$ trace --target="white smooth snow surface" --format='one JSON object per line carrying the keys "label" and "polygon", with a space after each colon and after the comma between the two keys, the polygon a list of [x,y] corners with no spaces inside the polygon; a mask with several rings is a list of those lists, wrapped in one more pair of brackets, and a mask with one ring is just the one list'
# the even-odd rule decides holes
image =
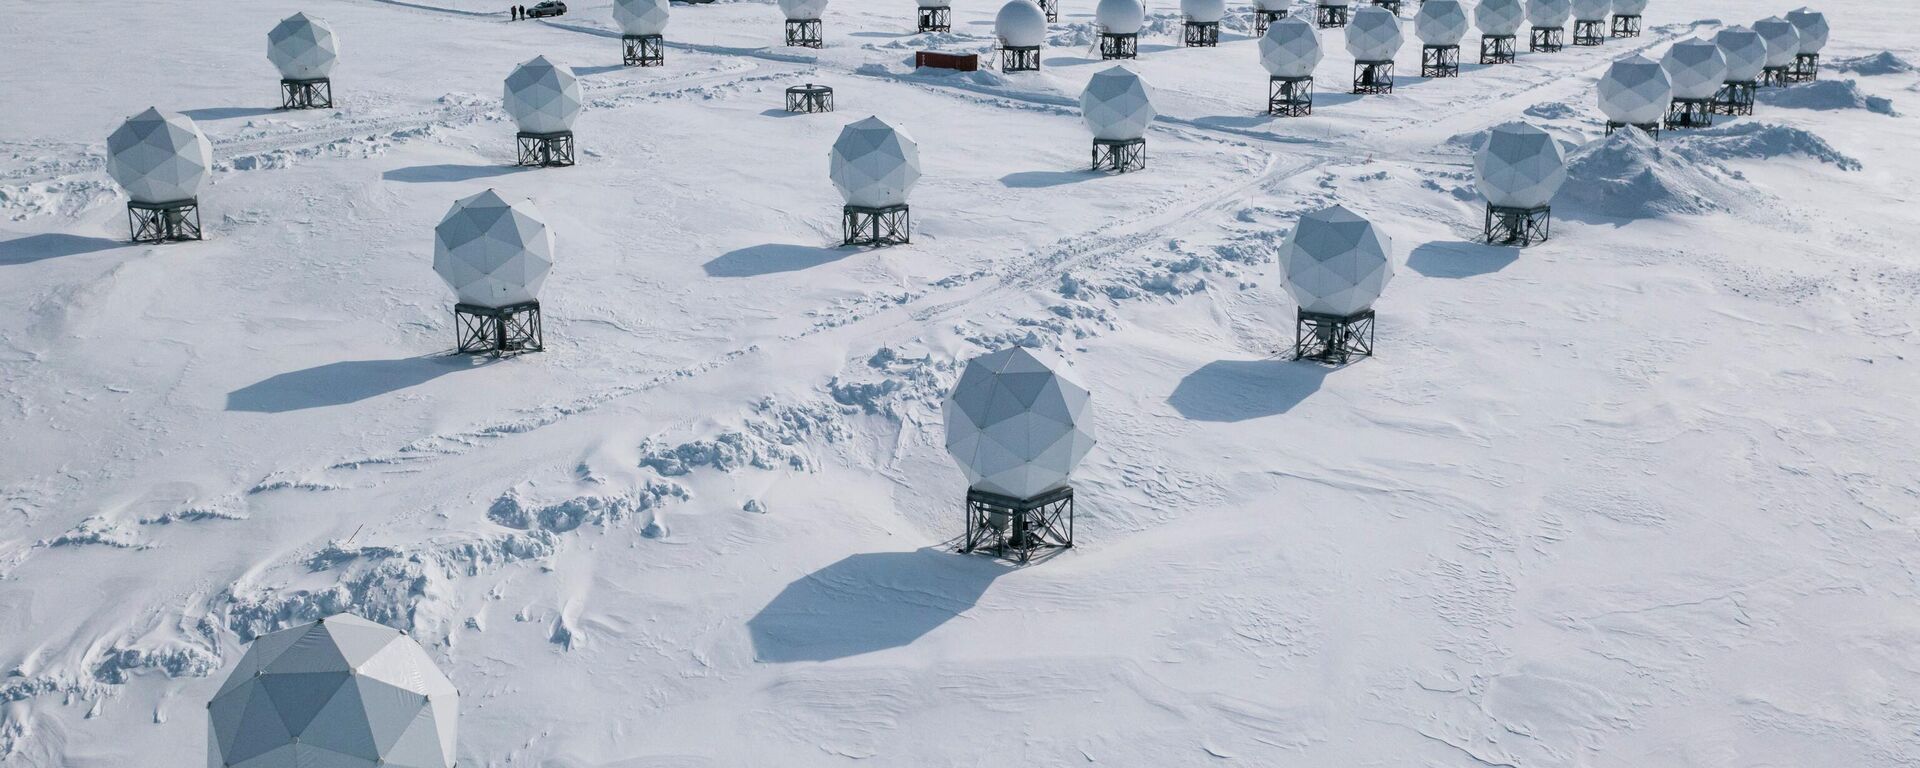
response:
{"label": "white smooth snow surface", "polygon": [[[624,68],[610,4],[583,0],[562,18],[518,22],[479,0],[303,0],[301,4],[96,1],[23,5],[1,32],[0,129],[0,766],[19,768],[205,766],[208,702],[256,636],[346,609],[411,633],[458,689],[461,768],[977,766],[1412,768],[1908,768],[1920,751],[1920,590],[1916,211],[1908,183],[1920,170],[1920,75],[1821,71],[1821,89],[1763,91],[1757,113],[1698,130],[1602,137],[1595,83],[1611,62],[1789,10],[1746,0],[1666,0],[1649,7],[1645,35],[1422,80],[1415,45],[1400,49],[1395,94],[1351,97],[1351,54],[1328,36],[1311,117],[1266,118],[1267,74],[1235,4],[1216,48],[1179,48],[1176,5],[1156,3],[1133,70],[1155,87],[1144,172],[1095,175],[1077,98],[1104,64],[1088,51],[1093,0],[1064,0],[1038,73],[914,71],[913,50],[990,51],[997,3],[955,3],[953,32],[914,37],[912,2],[837,0],[825,9],[823,51],[784,48],[781,11],[766,1],[674,6],[666,67]],[[944,448],[941,405],[966,360],[1012,344],[1053,353],[1094,393],[1098,444],[1075,471],[1076,547],[1028,569],[953,554],[967,479]],[[489,188],[539,207],[561,253],[540,291],[547,351],[501,360],[452,358],[451,295],[432,269],[432,231],[451,204]],[[1393,237],[1395,275],[1377,304],[1377,355],[1336,370],[1284,360],[1297,310],[1275,259],[1301,214],[1338,204]],[[132,246],[105,139],[149,105],[193,119],[211,143],[202,242]],[[845,250],[827,157],[843,126],[874,114],[909,133],[920,148],[911,245]],[[1553,134],[1569,158],[1548,241],[1521,251],[1473,244],[1484,219],[1472,155],[1491,127],[1521,119]],[[501,80],[537,54],[571,66],[582,93],[577,166],[518,170]],[[261,37],[295,10],[326,19],[348,48],[331,75],[336,109],[281,112]],[[1920,6],[1828,0],[1825,59],[1920,58]],[[833,85],[839,112],[786,114],[783,89],[807,82]]]}

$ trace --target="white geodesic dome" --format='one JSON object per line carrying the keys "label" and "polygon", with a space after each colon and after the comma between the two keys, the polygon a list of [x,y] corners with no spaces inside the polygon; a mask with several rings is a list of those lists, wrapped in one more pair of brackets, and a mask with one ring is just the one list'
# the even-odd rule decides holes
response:
{"label": "white geodesic dome", "polygon": [[1352,14],[1345,33],[1347,49],[1356,61],[1377,61],[1392,60],[1404,42],[1404,37],[1399,17],[1391,12],[1376,5],[1368,5],[1360,8]]}
{"label": "white geodesic dome", "polygon": [[1581,21],[1598,21],[1607,19],[1614,6],[1612,0],[1573,0],[1571,7],[1572,18]]}
{"label": "white geodesic dome", "polygon": [[1144,9],[1140,0],[1100,0],[1095,9],[1095,23],[1104,29],[1108,34],[1138,34],[1144,23]]}
{"label": "white geodesic dome", "polygon": [[995,33],[1007,47],[1040,47],[1044,41],[1047,23],[1044,12],[1033,0],[1009,0],[995,16]]}
{"label": "white geodesic dome", "polygon": [[1476,186],[1492,206],[1529,209],[1548,205],[1563,184],[1567,175],[1565,158],[1557,141],[1544,131],[1523,121],[1495,126],[1475,158]]}
{"label": "white geodesic dome", "polygon": [[211,145],[192,120],[182,115],[150,108],[128,119],[109,135],[107,170],[112,179],[126,190],[133,201],[143,203],[168,203],[195,198],[208,176],[211,165]]}
{"label": "white geodesic dome", "polygon": [[1190,20],[1196,22],[1218,22],[1224,17],[1226,10],[1225,0],[1180,0],[1180,7],[1183,14]]}
{"label": "white geodesic dome", "polygon": [[640,36],[663,35],[669,21],[670,11],[670,0],[615,0],[612,11],[613,19],[625,35]]}
{"label": "white geodesic dome", "polygon": [[1467,32],[1470,25],[1466,10],[1459,0],[1427,0],[1414,15],[1415,34],[1424,45],[1458,45]]}
{"label": "white geodesic dome", "polygon": [[1526,19],[1526,12],[1521,0],[1480,0],[1474,11],[1475,26],[1486,36],[1515,36]]}
{"label": "white geodesic dome", "polygon": [[1714,43],[1705,39],[1695,38],[1674,43],[1663,57],[1661,63],[1673,85],[1674,99],[1705,99],[1713,97],[1724,83],[1728,68],[1726,59]]}
{"label": "white geodesic dome", "polygon": [[816,20],[821,19],[829,0],[778,0],[778,6],[788,20]]}
{"label": "white geodesic dome", "polygon": [[1794,25],[1800,36],[1798,54],[1818,54],[1829,41],[1830,29],[1829,24],[1822,13],[1803,7],[1787,13],[1786,19]]}
{"label": "white geodesic dome", "polygon": [[1571,0],[1526,0],[1526,17],[1531,26],[1538,28],[1549,28],[1564,27],[1572,15]]}
{"label": "white geodesic dome", "polygon": [[569,131],[581,111],[583,102],[582,90],[573,72],[541,55],[516,66],[504,82],[504,108],[523,133],[553,133]]}
{"label": "white geodesic dome", "polygon": [[222,768],[453,768],[456,761],[457,691],[420,644],[399,631],[349,614],[338,614],[318,621],[257,637],[208,704],[208,767]]}
{"label": "white geodesic dome", "polygon": [[907,133],[875,117],[871,116],[844,127],[831,148],[829,174],[832,182],[848,205],[864,207],[882,207],[905,204],[910,190],[920,177],[920,165],[917,144]]}
{"label": "white geodesic dome", "polygon": [[1600,109],[1610,122],[1625,125],[1657,125],[1663,120],[1669,109],[1674,94],[1671,81],[1664,67],[1660,63],[1636,54],[1614,61],[1598,82],[1598,100]]}
{"label": "white geodesic dome", "polygon": [[1715,45],[1719,47],[1727,63],[1726,82],[1752,82],[1758,80],[1768,58],[1768,49],[1765,41],[1756,31],[1738,25],[1721,30],[1714,38]]}
{"label": "white geodesic dome", "polygon": [[1281,272],[1289,292],[1301,309],[1309,312],[1347,316],[1369,309],[1391,279],[1394,270],[1391,239],[1370,222],[1339,205],[1305,213],[1280,249]]}
{"label": "white geodesic dome", "polygon": [[1288,10],[1292,4],[1292,0],[1254,0],[1253,7],[1259,10],[1268,11],[1277,11]]}
{"label": "white geodesic dome", "polygon": [[1300,16],[1290,16],[1271,23],[1257,44],[1262,65],[1274,77],[1311,77],[1323,56],[1322,48],[1315,25]]}
{"label": "white geodesic dome", "polygon": [[1649,4],[1649,0],[1613,0],[1612,5],[1613,14],[1631,16],[1642,15]]}
{"label": "white geodesic dome", "polygon": [[1074,470],[1095,444],[1089,394],[1085,387],[1068,376],[1064,365],[1047,353],[1012,346],[969,360],[943,406],[947,449],[961,467],[972,489],[1026,500],[1069,484]]}
{"label": "white geodesic dome", "polygon": [[553,232],[529,201],[512,205],[490,189],[457,201],[434,230],[434,269],[455,293],[460,303],[497,308],[536,300],[555,259]]}
{"label": "white geodesic dome", "polygon": [[1152,90],[1144,80],[1124,66],[1115,66],[1092,75],[1080,98],[1084,121],[1098,140],[1129,140],[1141,138],[1157,114],[1152,102]]}
{"label": "white geodesic dome", "polygon": [[268,58],[285,80],[307,80],[328,78],[338,59],[338,42],[333,30],[325,21],[300,12],[284,19],[268,32]]}
{"label": "white geodesic dome", "polygon": [[1767,48],[1766,67],[1784,67],[1793,64],[1800,46],[1798,29],[1790,22],[1783,18],[1777,16],[1757,21],[1752,29],[1761,36]]}

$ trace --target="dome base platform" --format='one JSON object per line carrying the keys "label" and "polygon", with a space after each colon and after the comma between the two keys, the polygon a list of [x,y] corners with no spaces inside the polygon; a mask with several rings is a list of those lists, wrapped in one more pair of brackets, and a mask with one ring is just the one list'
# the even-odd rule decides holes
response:
{"label": "dome base platform", "polygon": [[1349,8],[1344,5],[1333,5],[1321,4],[1316,6],[1316,24],[1320,29],[1345,27],[1349,21]]}
{"label": "dome base platform", "polygon": [[516,165],[531,167],[564,167],[575,165],[575,142],[572,130],[549,133],[538,133],[520,132],[516,134],[518,148]]}
{"label": "dome base platform", "polygon": [[1608,38],[1607,21],[1600,19],[1591,20],[1575,20],[1573,30],[1573,45],[1578,46],[1599,46],[1604,44]]}
{"label": "dome base platform", "polygon": [[829,86],[808,83],[800,86],[789,86],[785,92],[785,107],[788,112],[801,113],[821,113],[834,111],[834,90]]}
{"label": "dome base platform", "polygon": [[1640,37],[1642,29],[1642,17],[1638,15],[1628,15],[1616,14],[1612,18],[1611,36],[1615,38],[1623,38]]}
{"label": "dome base platform", "polygon": [[1373,61],[1359,60],[1354,63],[1354,75],[1352,93],[1366,95],[1381,95],[1394,93],[1394,60],[1377,60]]}
{"label": "dome base platform", "polygon": [[937,7],[919,7],[917,13],[917,32],[945,32],[951,30],[951,6],[939,6]]}
{"label": "dome base platform", "polygon": [[463,303],[456,304],[454,310],[456,325],[456,349],[459,354],[491,353],[497,356],[516,353],[540,351],[544,349],[540,303],[536,300],[497,308]]}
{"label": "dome base platform", "polygon": [[1119,173],[1142,170],[1146,167],[1145,138],[1118,140],[1094,139],[1091,152],[1091,170]]}
{"label": "dome base platform", "polygon": [[1666,122],[1668,129],[1703,128],[1714,124],[1714,99],[1710,97],[1702,99],[1686,99],[1676,98],[1672,100]]}
{"label": "dome base platform", "polygon": [[1040,46],[1007,46],[1002,48],[1001,67],[1001,72],[1039,71],[1041,67],[1040,60]]}
{"label": "dome base platform", "polygon": [[1374,310],[1370,309],[1344,316],[1298,310],[1296,322],[1296,340],[1293,350],[1294,360],[1307,360],[1334,365],[1345,365],[1354,357],[1372,356],[1374,346]]}
{"label": "dome base platform", "polygon": [[[1640,124],[1633,124],[1631,126],[1639,129],[1648,134],[1650,138],[1658,140],[1662,127],[1660,122]],[[1629,124],[1608,121],[1605,125],[1605,134],[1610,135],[1616,131],[1628,127]]]}
{"label": "dome base platform", "polygon": [[1127,59],[1137,59],[1137,51],[1138,37],[1137,33],[1127,34],[1102,33],[1100,39],[1100,56],[1102,60]]}
{"label": "dome base platform", "polygon": [[312,79],[284,79],[280,80],[281,102],[280,109],[286,110],[307,109],[329,109],[334,106],[329,78],[316,78]]}
{"label": "dome base platform", "polygon": [[843,246],[886,246],[910,243],[910,214],[908,204],[899,204],[885,207],[843,206]]}
{"label": "dome base platform", "polygon": [[1561,27],[1533,27],[1530,36],[1530,52],[1546,53],[1559,52],[1564,48],[1565,30]]}
{"label": "dome base platform", "polygon": [[1254,9],[1254,33],[1255,38],[1263,36],[1268,28],[1272,23],[1288,17],[1289,11],[1286,9],[1274,10]]}
{"label": "dome base platform", "polygon": [[1282,117],[1300,117],[1312,115],[1313,102],[1313,80],[1312,76],[1298,77],[1270,76],[1269,82],[1267,114]]}
{"label": "dome base platform", "polygon": [[820,19],[787,19],[785,23],[785,33],[784,37],[785,45],[791,47],[802,47],[819,49],[824,47],[823,38],[823,27]]}
{"label": "dome base platform", "polygon": [[1457,77],[1459,73],[1459,45],[1424,45],[1422,51],[1422,61],[1421,76],[1427,78],[1438,78]]}
{"label": "dome base platform", "polygon": [[1761,78],[1758,83],[1759,87],[1784,87],[1791,84],[1791,66],[1769,66],[1763,68]]}
{"label": "dome base platform", "polygon": [[969,488],[966,498],[966,525],[959,549],[963,553],[986,551],[1001,558],[1025,564],[1037,553],[1073,547],[1074,519],[1074,495],[1070,485],[1025,500]]}
{"label": "dome base platform", "polygon": [[1059,20],[1059,0],[1037,0],[1048,23],[1057,23]]}
{"label": "dome base platform", "polygon": [[1758,85],[1756,81],[1726,81],[1715,96],[1713,102],[1713,109],[1717,114],[1732,116],[1753,116]]}
{"label": "dome base platform", "polygon": [[1385,9],[1397,16],[1401,15],[1403,3],[1402,0],[1373,0],[1373,4],[1378,7]]}
{"label": "dome base platform", "polygon": [[1818,77],[1820,57],[1819,53],[1798,53],[1794,63],[1788,71],[1787,76],[1789,83],[1803,83],[1817,81]]}
{"label": "dome base platform", "polygon": [[1480,53],[1480,64],[1489,65],[1515,62],[1517,58],[1516,37],[1512,35],[1484,35],[1481,40]]}
{"label": "dome base platform", "polygon": [[1183,29],[1183,43],[1185,47],[1217,47],[1219,38],[1219,23],[1195,21],[1189,19],[1184,22]]}
{"label": "dome base platform", "polygon": [[127,205],[132,243],[158,243],[202,240],[203,236],[197,198],[190,198],[185,200],[157,203],[129,201]]}
{"label": "dome base platform", "polygon": [[1551,237],[1551,207],[1521,208],[1489,205],[1486,210],[1483,238],[1487,244],[1525,247],[1545,242]]}
{"label": "dome base platform", "polygon": [[663,35],[623,35],[623,65],[630,67],[639,67],[662,66],[664,62]]}

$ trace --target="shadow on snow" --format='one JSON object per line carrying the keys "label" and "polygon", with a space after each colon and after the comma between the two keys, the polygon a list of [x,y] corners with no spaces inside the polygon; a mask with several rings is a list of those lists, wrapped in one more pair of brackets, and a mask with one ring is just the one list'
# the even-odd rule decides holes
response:
{"label": "shadow on snow", "polygon": [[425,383],[441,376],[487,364],[489,359],[455,355],[437,355],[397,359],[344,361],[276,375],[228,394],[227,411],[277,413],[352,403]]}
{"label": "shadow on snow", "polygon": [[789,244],[768,243],[737,249],[721,255],[702,265],[705,272],[712,277],[748,277],[803,270],[837,261],[857,252],[850,248],[830,248]]}
{"label": "shadow on snow", "polygon": [[1432,241],[1417,246],[1408,256],[1407,267],[1426,277],[1461,279],[1498,272],[1516,261],[1520,253],[1518,248],[1457,241]]}
{"label": "shadow on snow", "polygon": [[1332,368],[1318,364],[1275,357],[1259,360],[1225,360],[1209,363],[1183,378],[1167,400],[1183,417],[1197,421],[1237,422],[1286,413],[1317,391]]}
{"label": "shadow on snow", "polygon": [[434,164],[391,169],[382,174],[383,180],[407,183],[433,183],[456,182],[507,175],[525,170],[523,166],[503,165],[478,165]]}
{"label": "shadow on snow", "polygon": [[915,551],[854,554],[791,583],[747,623],[757,660],[765,662],[829,661],[908,645],[973,607],[995,578],[1010,571],[1008,565],[983,557],[964,556],[931,547]]}
{"label": "shadow on snow", "polygon": [[96,252],[126,245],[123,241],[61,233],[41,233],[0,241],[0,265],[10,265],[25,264],[53,258]]}

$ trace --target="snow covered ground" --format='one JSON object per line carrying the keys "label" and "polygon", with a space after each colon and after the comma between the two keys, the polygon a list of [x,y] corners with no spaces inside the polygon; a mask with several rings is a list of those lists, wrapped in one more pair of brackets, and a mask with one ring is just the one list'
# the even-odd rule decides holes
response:
{"label": "snow covered ground", "polygon": [[[204,702],[253,635],[345,609],[414,632],[462,689],[462,766],[1188,766],[1901,766],[1920,762],[1920,469],[1915,178],[1920,78],[1877,53],[1920,62],[1920,6],[1833,0],[1825,82],[1763,95],[1758,115],[1651,143],[1601,135],[1593,82],[1612,58],[1788,10],[1750,0],[1655,0],[1646,36],[1423,81],[1410,41],[1395,96],[1342,94],[1352,63],[1332,36],[1312,118],[1265,118],[1265,79],[1238,6],[1217,49],[1178,49],[1176,6],[1153,3],[1137,69],[1159,90],[1147,172],[1091,176],[1076,95],[1090,74],[1091,1],[1066,0],[1040,74],[914,72],[911,51],[988,48],[995,3],[959,4],[952,33],[917,38],[904,0],[839,0],[827,11],[825,51],[779,48],[780,14],[770,2],[674,6],[665,68],[622,69],[607,5],[583,1],[565,18],[517,24],[478,0],[39,3],[0,40],[0,506],[0,766],[204,765]],[[1093,391],[1101,442],[1082,471],[1076,549],[1026,569],[950,553],[964,482],[941,448],[939,401],[964,358],[1011,343],[1056,349]],[[450,296],[431,270],[431,229],[454,199],[488,187],[537,202],[558,234],[558,262],[543,292],[549,351],[502,361],[451,358]],[[1297,213],[1337,202],[1373,218],[1395,238],[1403,267],[1379,304],[1379,356],[1336,370],[1283,360],[1293,313],[1272,257]],[[159,247],[127,245],[122,199],[103,171],[105,134],[150,104],[193,116],[213,141],[218,172],[201,197],[210,240]],[[1513,118],[1535,121],[1569,144],[1573,165],[1548,244],[1522,251],[1471,244],[1481,213],[1469,162],[1476,133]],[[839,201],[825,175],[827,148],[841,125],[874,113],[917,137],[926,174],[913,196],[914,244],[877,251],[836,248]],[[518,171],[499,86],[512,65],[541,53],[576,67],[587,93],[577,168]],[[328,19],[343,41],[334,111],[277,113],[264,32],[296,9]],[[834,84],[840,112],[803,116],[780,111],[781,89],[803,81]]]}

